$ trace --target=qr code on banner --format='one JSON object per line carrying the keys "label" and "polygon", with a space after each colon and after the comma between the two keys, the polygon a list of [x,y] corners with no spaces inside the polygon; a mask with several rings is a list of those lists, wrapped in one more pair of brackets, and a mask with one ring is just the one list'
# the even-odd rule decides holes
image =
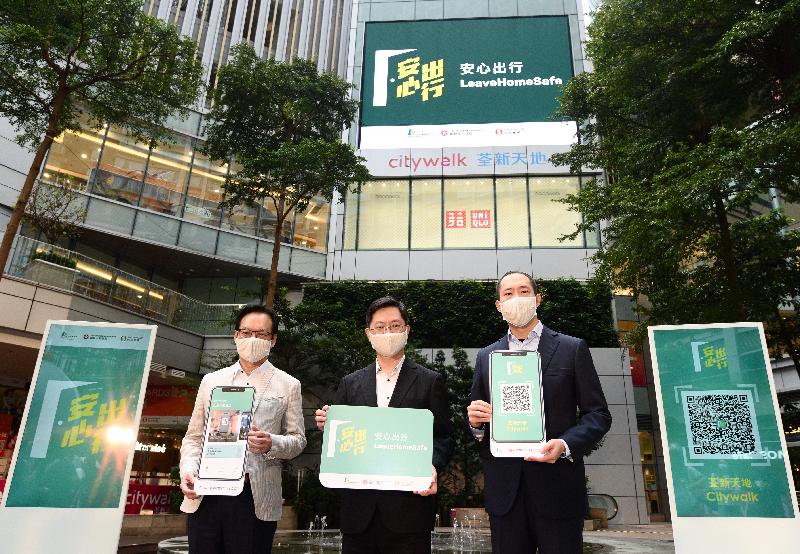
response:
{"label": "qr code on banner", "polygon": [[532,413],[532,391],[530,382],[520,384],[501,384],[501,413],[505,414],[522,413]]}
{"label": "qr code on banner", "polygon": [[761,450],[759,435],[756,423],[752,392],[748,390],[716,390],[714,391],[682,391],[681,395],[686,423],[690,457],[704,459],[727,459],[758,458]]}

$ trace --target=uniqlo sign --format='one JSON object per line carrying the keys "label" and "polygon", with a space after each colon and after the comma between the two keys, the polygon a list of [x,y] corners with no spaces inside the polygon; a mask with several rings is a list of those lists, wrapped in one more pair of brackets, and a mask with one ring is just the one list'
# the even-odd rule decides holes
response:
{"label": "uniqlo sign", "polygon": [[490,210],[470,210],[470,216],[471,228],[491,228],[491,223]]}
{"label": "uniqlo sign", "polygon": [[445,228],[466,228],[466,210],[449,210],[445,212]]}

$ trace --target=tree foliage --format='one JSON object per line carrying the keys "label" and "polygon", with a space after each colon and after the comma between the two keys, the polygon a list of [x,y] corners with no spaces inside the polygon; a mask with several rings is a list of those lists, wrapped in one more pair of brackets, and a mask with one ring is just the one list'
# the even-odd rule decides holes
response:
{"label": "tree foliage", "polygon": [[142,13],[143,0],[0,0],[0,116],[7,118],[18,133],[17,141],[36,151],[0,247],[0,268],[4,265],[42,163],[54,139],[67,130],[99,129],[103,124],[114,124],[125,128],[136,138],[145,141],[158,141],[170,136],[164,122],[171,116],[185,116],[198,93],[201,83],[202,66],[196,55],[196,46],[189,38],[181,37],[175,27]]}
{"label": "tree foliage", "polygon": [[614,286],[647,297],[645,324],[756,320],[780,328],[779,304],[786,301],[796,310],[800,296],[800,235],[781,209],[773,209],[772,198],[777,191],[788,202],[800,201],[800,40],[800,4],[799,0],[733,1],[703,0],[608,0],[602,4],[589,30],[588,54],[595,71],[578,75],[565,87],[559,115],[579,121],[582,141],[553,161],[570,164],[575,172],[581,167],[606,168],[608,178],[593,180],[567,201],[584,215],[583,229],[607,221],[604,246],[597,252],[598,274]]}
{"label": "tree foliage", "polygon": [[233,48],[230,61],[219,70],[218,84],[213,95],[214,105],[205,129],[207,136],[205,148],[208,155],[215,160],[236,160],[224,186],[226,197],[223,205],[228,208],[241,204],[253,206],[265,201],[270,202],[276,217],[272,263],[265,304],[272,307],[276,290],[281,233],[285,221],[290,214],[303,211],[314,197],[320,197],[330,202],[335,193],[345,193],[351,186],[356,190],[369,175],[353,148],[342,141],[342,134],[355,115],[357,102],[350,98],[350,84],[331,73],[319,73],[313,62],[299,57],[288,63],[261,59],[249,44],[240,44]]}

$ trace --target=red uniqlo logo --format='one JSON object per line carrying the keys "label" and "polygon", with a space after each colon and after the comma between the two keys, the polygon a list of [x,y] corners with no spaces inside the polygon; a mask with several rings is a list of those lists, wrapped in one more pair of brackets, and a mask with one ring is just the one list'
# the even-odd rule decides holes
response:
{"label": "red uniqlo logo", "polygon": [[458,211],[458,210],[451,211],[449,210],[445,212],[446,218],[446,228],[466,228],[466,211],[462,210]]}
{"label": "red uniqlo logo", "polygon": [[490,210],[470,210],[471,228],[490,228],[491,226]]}

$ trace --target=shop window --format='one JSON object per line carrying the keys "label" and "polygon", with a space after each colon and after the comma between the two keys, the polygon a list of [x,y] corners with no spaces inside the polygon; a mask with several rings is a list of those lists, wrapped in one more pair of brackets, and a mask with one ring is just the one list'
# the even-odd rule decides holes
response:
{"label": "shop window", "polygon": [[442,185],[440,179],[420,179],[412,181],[411,196],[411,249],[442,249]]}
{"label": "shop window", "polygon": [[125,134],[122,130],[112,127],[109,131],[103,150],[92,189],[92,193],[131,205],[137,205],[141,191],[148,155],[147,147],[137,143]]}
{"label": "shop window", "polygon": [[493,187],[492,178],[471,178],[467,179],[444,179],[444,248],[495,248],[495,236]]}
{"label": "shop window", "polygon": [[344,250],[356,250],[356,243],[359,195],[349,190],[344,197],[344,233],[343,244]]}
{"label": "shop window", "polygon": [[[259,216],[257,226],[257,235],[270,241],[274,240],[277,221],[276,208],[272,198],[266,197],[259,202]],[[282,228],[281,242],[285,244],[291,244],[293,235],[292,231],[294,216],[293,211],[286,215]]]}
{"label": "shop window", "polygon": [[409,182],[405,180],[383,180],[368,182],[362,187],[360,201],[358,231],[358,249],[408,249],[409,195]]}
{"label": "shop window", "polygon": [[530,177],[529,182],[532,243],[534,247],[581,247],[585,245],[580,232],[576,238],[560,241],[559,237],[574,232],[581,221],[581,216],[579,212],[570,210],[568,205],[560,202],[571,194],[576,194],[579,190],[579,182],[577,177]]}
{"label": "shop window", "polygon": [[525,200],[527,193],[526,177],[511,177],[509,178],[497,178],[495,186],[496,193],[497,229],[498,248],[529,248],[529,223],[528,204]]}
{"label": "shop window", "polygon": [[254,206],[249,206],[242,203],[225,210],[223,214],[223,221],[222,228],[245,234],[251,235],[255,234],[258,212],[258,208]]}
{"label": "shop window", "polygon": [[97,132],[91,131],[79,133],[69,131],[56,138],[51,146],[42,176],[44,180],[80,190],[86,190],[89,183],[96,169],[105,130]]}
{"label": "shop window", "polygon": [[294,239],[295,245],[324,252],[327,246],[327,239],[328,225],[330,210],[330,204],[321,198],[314,198],[303,212],[298,214],[295,220]]}
{"label": "shop window", "polygon": [[199,151],[195,151],[184,210],[183,218],[192,221],[215,226],[219,225],[221,213],[219,205],[222,199],[223,188],[227,171],[227,164],[221,166],[213,163]]}
{"label": "shop window", "polygon": [[174,215],[178,214],[183,204],[184,192],[188,178],[192,152],[191,143],[187,137],[177,137],[175,144],[164,144],[151,151],[144,182],[140,205],[145,208],[158,212]]}

